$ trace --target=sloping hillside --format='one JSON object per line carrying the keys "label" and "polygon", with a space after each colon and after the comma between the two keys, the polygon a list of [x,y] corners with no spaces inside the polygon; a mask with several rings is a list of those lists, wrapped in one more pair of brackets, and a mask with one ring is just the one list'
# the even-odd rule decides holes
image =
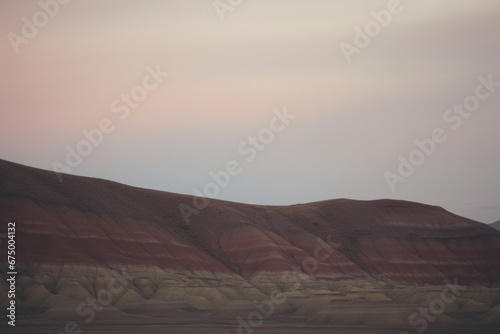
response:
{"label": "sloping hillside", "polygon": [[[75,306],[90,297],[98,299],[105,308],[96,318],[105,321],[146,315],[150,317],[181,312],[207,312],[216,317],[244,316],[254,309],[257,301],[264,303],[279,294],[283,303],[275,302],[271,316],[289,314],[311,324],[362,323],[369,325],[388,322],[404,327],[415,305],[427,305],[448,283],[467,287],[447,306],[449,311],[473,312],[488,321],[498,321],[500,294],[500,233],[489,226],[457,216],[438,207],[396,200],[358,201],[341,199],[291,206],[259,206],[212,200],[186,223],[181,209],[193,205],[194,197],[132,187],[104,180],[65,175],[61,183],[54,173],[0,160],[0,219],[4,234],[7,222],[16,222],[19,314],[36,314],[45,319],[75,318]],[[3,283],[0,300],[6,306],[7,285]],[[338,308],[337,302],[351,306]],[[441,321],[453,321],[446,316]],[[356,317],[365,313],[372,316]]]}

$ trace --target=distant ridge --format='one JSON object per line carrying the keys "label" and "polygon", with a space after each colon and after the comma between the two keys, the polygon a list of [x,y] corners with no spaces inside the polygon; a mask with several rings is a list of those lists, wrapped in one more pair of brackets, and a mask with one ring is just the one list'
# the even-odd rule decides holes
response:
{"label": "distant ridge", "polygon": [[500,220],[499,220],[495,222],[488,225],[498,230],[500,230]]}

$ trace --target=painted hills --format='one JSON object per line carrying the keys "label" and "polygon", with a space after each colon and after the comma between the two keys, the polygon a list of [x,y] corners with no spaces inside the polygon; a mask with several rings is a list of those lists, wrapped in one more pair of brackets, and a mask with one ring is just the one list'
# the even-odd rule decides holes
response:
{"label": "painted hills", "polygon": [[[194,203],[192,196],[142,189],[99,179],[65,175],[60,183],[55,173],[0,160],[0,233],[6,233],[7,222],[16,222],[17,311],[19,322],[47,326],[73,321],[81,328],[98,324],[131,323],[179,325],[185,318],[203,328],[216,322],[227,332],[249,332],[257,328],[288,323],[317,333],[339,327],[394,328],[414,332],[424,327],[419,318],[426,319],[425,327],[460,326],[465,322],[481,327],[500,324],[500,232],[484,224],[455,215],[439,207],[394,200],[360,201],[341,199],[289,206],[260,206],[213,200],[187,223],[178,207]],[[432,321],[418,313],[421,307],[433,310],[443,305]],[[0,285],[0,301],[3,309],[8,304],[6,279]],[[7,264],[2,261],[1,273],[6,276]]]}

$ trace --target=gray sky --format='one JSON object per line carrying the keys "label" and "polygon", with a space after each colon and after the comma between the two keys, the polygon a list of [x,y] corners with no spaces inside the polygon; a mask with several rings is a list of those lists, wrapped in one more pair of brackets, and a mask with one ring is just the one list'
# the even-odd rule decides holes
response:
{"label": "gray sky", "polygon": [[[245,1],[218,13],[211,0],[189,1],[76,0],[49,9],[53,17],[43,13],[38,1],[2,1],[0,7],[0,107],[0,158],[50,170],[55,162],[65,165],[72,174],[99,177],[141,187],[191,194],[213,181],[209,174],[226,168],[229,161],[237,161],[240,167],[227,186],[219,189],[217,198],[241,202],[265,204],[291,204],[336,198],[371,199],[398,198],[443,206],[452,212],[484,222],[500,220],[500,157],[498,152],[500,87],[491,93],[486,86],[478,89],[484,98],[466,118],[447,109],[474,99],[480,76],[500,82],[500,3],[496,1],[401,1],[385,26],[375,23],[372,11],[387,13],[390,1],[272,1]],[[438,127],[447,140],[437,144],[433,153],[418,161],[419,153],[412,155],[420,165],[402,182],[395,183],[393,192],[386,181],[385,172],[398,173],[399,155],[407,159],[418,147],[414,141],[429,138]],[[66,162],[67,148],[76,149],[86,138],[82,131],[97,128],[107,118],[109,130],[73,168]],[[274,117],[273,109],[284,110],[296,116],[269,140],[267,128]],[[356,29],[372,28],[369,46],[355,46]],[[121,96],[134,90],[148,95],[127,106]],[[157,68],[170,75],[145,81],[150,89],[144,90],[144,78]],[[247,138],[261,133],[267,144],[253,147]],[[358,48],[347,60],[340,45]],[[39,21],[34,33],[26,27]]]}

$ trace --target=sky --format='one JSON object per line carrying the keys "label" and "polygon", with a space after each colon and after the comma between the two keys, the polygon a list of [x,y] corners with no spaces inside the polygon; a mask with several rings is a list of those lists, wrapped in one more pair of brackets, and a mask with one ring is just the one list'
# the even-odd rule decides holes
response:
{"label": "sky", "polygon": [[338,198],[369,200],[383,198],[401,199],[442,206],[451,212],[486,223],[500,220],[500,110],[500,37],[500,3],[495,0],[389,1],[257,0],[134,1],[130,0],[15,0],[0,3],[0,158],[30,166],[107,179],[140,187],[255,204],[286,205]]}

